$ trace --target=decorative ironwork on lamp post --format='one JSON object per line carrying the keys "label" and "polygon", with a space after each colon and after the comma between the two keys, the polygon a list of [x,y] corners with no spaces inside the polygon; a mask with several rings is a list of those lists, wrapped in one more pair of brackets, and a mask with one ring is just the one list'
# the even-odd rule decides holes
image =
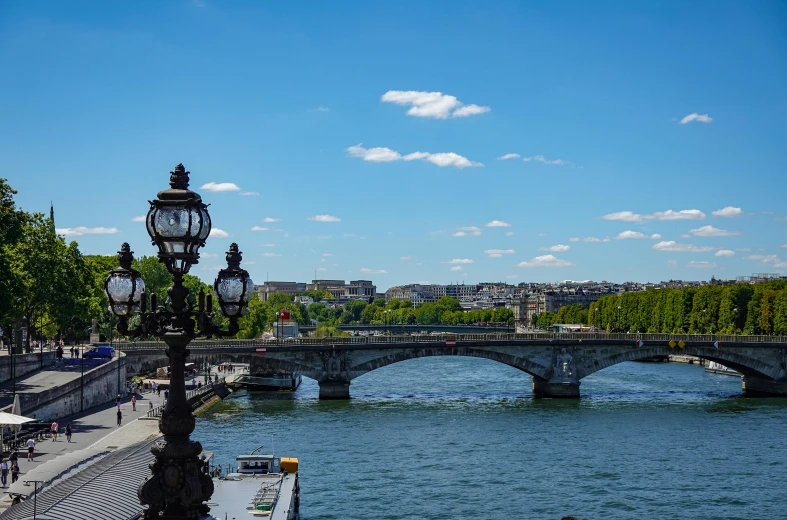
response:
{"label": "decorative ironwork on lamp post", "polygon": [[[157,461],[151,466],[152,474],[138,489],[138,496],[145,509],[144,518],[148,520],[198,519],[208,514],[209,509],[206,504],[214,490],[212,479],[201,472],[202,462],[199,458],[202,448],[200,443],[189,438],[195,427],[195,420],[186,398],[185,381],[185,360],[188,355],[187,345],[197,336],[228,336],[237,334],[239,317],[247,313],[249,300],[253,292],[253,283],[247,271],[239,267],[243,256],[234,242],[226,256],[228,267],[220,271],[214,285],[221,313],[229,318],[229,330],[224,331],[213,323],[212,295],[199,291],[197,308],[188,298],[190,292],[183,284],[183,277],[199,259],[199,248],[204,246],[211,229],[210,217],[200,195],[188,189],[190,175],[180,163],[170,175],[170,189],[159,192],[156,200],[150,201],[150,208],[146,218],[147,229],[152,241],[159,248],[158,257],[173,277],[173,285],[167,289],[168,297],[162,306],[157,303],[155,294],[146,295],[144,282],[138,272],[132,268],[133,253],[125,242],[118,253],[120,267],[111,271],[104,284],[110,309],[118,318],[117,331],[126,336],[156,336],[166,343],[171,370],[169,396],[159,424],[163,437],[154,443],[151,450]],[[136,315],[140,317],[140,324],[130,329],[129,318]]]}

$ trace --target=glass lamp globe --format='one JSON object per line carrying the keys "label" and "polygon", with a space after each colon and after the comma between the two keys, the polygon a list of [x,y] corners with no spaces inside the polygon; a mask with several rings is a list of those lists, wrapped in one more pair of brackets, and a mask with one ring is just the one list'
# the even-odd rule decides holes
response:
{"label": "glass lamp globe", "polygon": [[109,302],[108,309],[118,317],[128,317],[139,311],[143,293],[145,289],[145,285],[140,273],[132,268],[133,256],[128,243],[123,243],[118,255],[120,267],[112,270],[104,283],[105,293]]}
{"label": "glass lamp globe", "polygon": [[146,227],[153,243],[159,250],[159,258],[173,274],[186,274],[192,265],[198,263],[199,255],[199,248],[203,246],[210,233],[211,221],[206,205],[202,202],[200,195],[188,189],[189,183],[189,173],[182,164],[178,164],[170,177],[170,189],[159,192],[156,200],[150,202],[150,208],[146,217]]}
{"label": "glass lamp globe", "polygon": [[247,271],[239,267],[243,256],[236,243],[232,243],[226,257],[228,267],[220,271],[214,283],[214,290],[217,295],[221,312],[227,317],[238,317],[244,315],[248,312],[248,303],[254,291],[254,285]]}

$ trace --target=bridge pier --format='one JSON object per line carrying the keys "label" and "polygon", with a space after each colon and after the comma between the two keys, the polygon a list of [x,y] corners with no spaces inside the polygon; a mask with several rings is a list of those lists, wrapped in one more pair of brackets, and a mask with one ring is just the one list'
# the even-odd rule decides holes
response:
{"label": "bridge pier", "polygon": [[579,389],[580,382],[553,382],[539,377],[533,376],[533,387],[532,385],[533,394],[537,397],[566,398],[580,398],[580,393]]}
{"label": "bridge pier", "polygon": [[745,394],[756,395],[787,396],[787,380],[781,380],[781,381],[757,378],[746,376],[744,376],[742,380],[742,388]]}
{"label": "bridge pier", "polygon": [[325,380],[319,382],[319,400],[327,400],[350,399],[349,386],[350,388],[350,382],[344,381]]}

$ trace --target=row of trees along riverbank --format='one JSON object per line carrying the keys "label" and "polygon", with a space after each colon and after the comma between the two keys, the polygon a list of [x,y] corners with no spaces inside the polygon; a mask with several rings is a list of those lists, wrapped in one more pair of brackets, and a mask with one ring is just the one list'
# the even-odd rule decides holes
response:
{"label": "row of trees along riverbank", "polygon": [[569,305],[561,308],[558,313],[544,312],[535,319],[539,327],[546,328],[555,323],[582,323],[611,331],[647,333],[746,334],[787,335],[787,280],[774,280],[757,284],[739,283],[727,285],[710,285],[677,289],[652,289],[645,291],[603,296],[586,309],[579,305]]}

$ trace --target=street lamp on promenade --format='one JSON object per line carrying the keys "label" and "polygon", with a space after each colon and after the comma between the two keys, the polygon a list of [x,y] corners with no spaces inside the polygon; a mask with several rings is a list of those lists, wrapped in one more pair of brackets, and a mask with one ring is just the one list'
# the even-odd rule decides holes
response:
{"label": "street lamp on promenade", "polygon": [[[138,487],[137,495],[145,508],[144,515],[145,520],[165,520],[196,519],[208,514],[207,502],[213,494],[213,481],[201,471],[202,463],[198,457],[202,450],[201,444],[189,438],[195,427],[195,419],[187,402],[185,384],[185,362],[188,344],[197,336],[232,336],[238,332],[238,318],[248,311],[248,302],[253,292],[253,283],[246,271],[239,267],[243,256],[234,242],[226,255],[227,267],[219,272],[214,284],[220,310],[229,320],[229,331],[220,330],[212,321],[214,317],[212,295],[199,291],[196,308],[188,299],[189,291],[183,284],[183,277],[199,259],[199,248],[204,246],[211,230],[211,219],[200,195],[188,189],[189,174],[180,163],[170,175],[170,189],[159,192],[156,200],[151,201],[146,220],[147,230],[154,245],[158,247],[158,257],[173,277],[173,285],[167,289],[168,297],[163,305],[157,305],[155,294],[150,295],[149,306],[144,283],[139,273],[132,268],[133,254],[126,242],[118,253],[120,267],[112,270],[104,283],[110,309],[118,318],[117,331],[126,336],[154,335],[166,343],[171,369],[169,396],[158,427],[165,436],[153,444],[151,451],[157,460],[152,466],[152,475]],[[140,325],[130,330],[129,318],[135,314],[140,316]]]}
{"label": "street lamp on promenade", "polygon": [[617,306],[617,313],[616,332],[618,333],[622,332],[620,330],[620,318],[621,306]]}

